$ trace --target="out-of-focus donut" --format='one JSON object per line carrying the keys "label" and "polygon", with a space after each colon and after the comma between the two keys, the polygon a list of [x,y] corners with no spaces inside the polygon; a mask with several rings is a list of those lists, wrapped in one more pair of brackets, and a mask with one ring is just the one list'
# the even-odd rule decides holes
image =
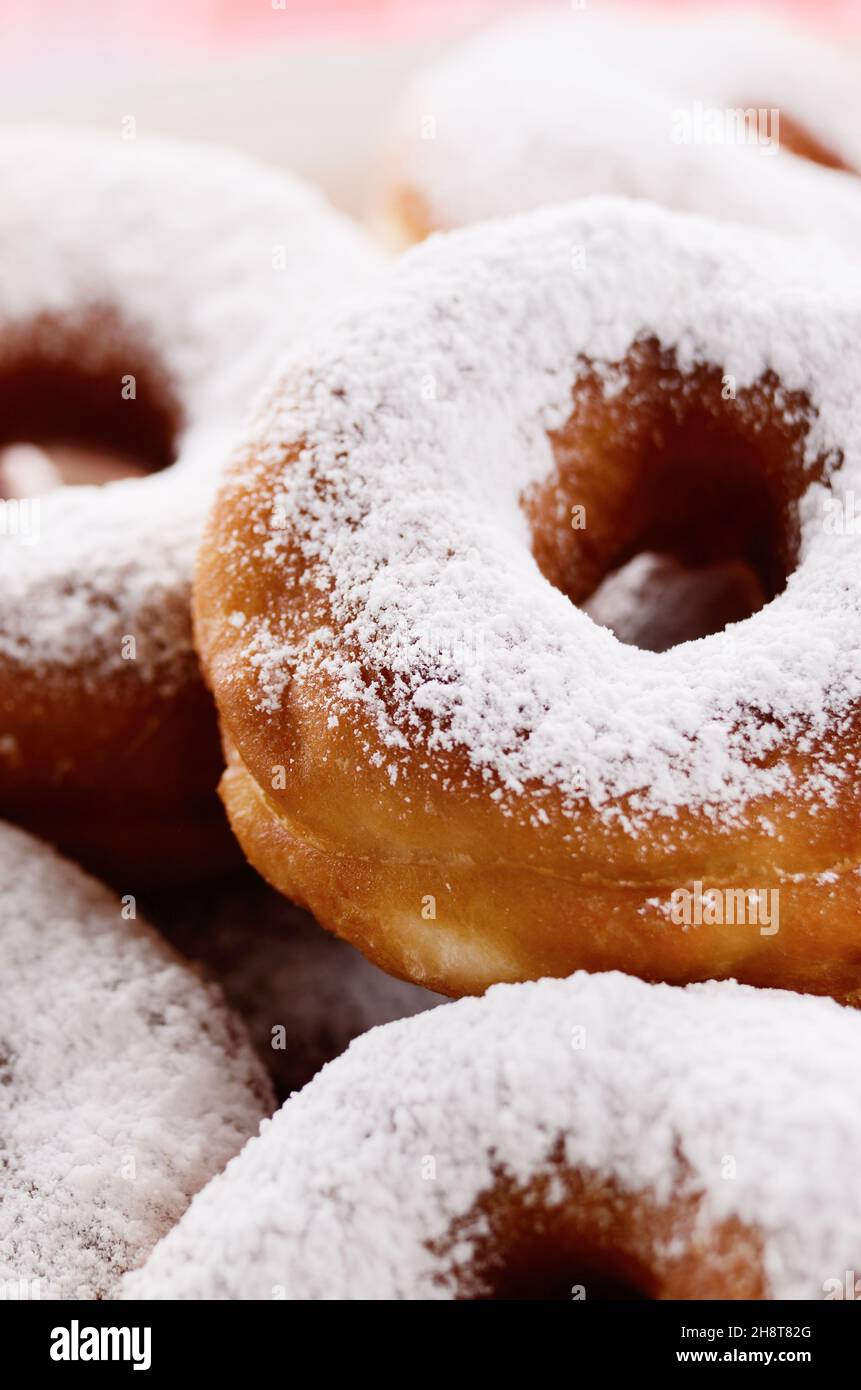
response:
{"label": "out-of-focus donut", "polygon": [[0,960],[0,1133],[2,1137],[2,1199],[0,1203],[0,1280],[9,1298],[98,1298],[109,1297],[121,1275],[138,1264],[181,1215],[194,1194],[239,1150],[273,1106],[269,1084],[239,1022],[231,1016],[218,990],[204,984],[144,922],[133,919],[134,901],[122,899],[23,832],[0,825]]}
{"label": "out-of-focus donut", "polygon": [[[0,446],[35,440],[49,452],[8,451],[0,461],[5,497],[0,518],[0,811],[123,883],[191,876],[223,861],[233,849],[213,792],[218,773],[217,733],[190,639],[189,596],[193,554],[212,489],[237,427],[278,349],[378,264],[365,239],[304,184],[216,148],[27,128],[0,135]],[[96,486],[50,488],[65,477],[84,482],[117,474],[116,451],[132,456],[129,478]],[[98,446],[90,456],[66,444]]]}
{"label": "out-of-focus donut", "polygon": [[570,7],[501,23],[459,47],[415,78],[393,122],[381,221],[396,242],[419,240],[429,233],[589,194],[620,194],[779,231],[818,233],[838,240],[855,254],[861,246],[861,107],[858,42],[841,46],[775,15],[746,15],[714,6],[691,14],[649,12],[642,7],[599,11]]}

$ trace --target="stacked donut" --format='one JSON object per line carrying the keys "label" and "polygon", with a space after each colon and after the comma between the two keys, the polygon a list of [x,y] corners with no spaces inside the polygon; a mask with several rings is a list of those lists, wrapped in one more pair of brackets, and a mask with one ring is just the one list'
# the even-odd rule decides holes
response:
{"label": "stacked donut", "polygon": [[0,811],[53,840],[95,869],[139,884],[210,872],[232,851],[212,791],[218,760],[215,723],[190,640],[190,580],[195,544],[218,471],[262,375],[280,346],[330,303],[374,272],[378,258],[362,236],[303,185],[218,150],[153,141],[30,129],[0,135],[0,174],[5,197],[0,224],[0,440],[72,443],[132,454],[132,475],[96,486],[56,486],[48,468],[4,470],[5,495],[20,503],[0,538]]}
{"label": "stacked donut", "polygon": [[205,1191],[122,1292],[131,1299],[700,1299],[823,1298],[857,1262],[861,1224],[855,1167],[859,1141],[856,1016],[830,1001],[717,983],[678,989],[608,974],[493,988],[482,1000],[468,1000],[368,1033],[285,1107]]}
{"label": "stacked donut", "polygon": [[[118,896],[23,831],[1,823],[0,1120],[4,1185],[0,1205],[0,1289],[7,1298],[106,1298],[176,1222],[195,1193],[239,1150],[276,1104],[272,1081],[283,1095],[301,1084],[357,1032],[436,1002],[422,990],[371,975],[371,967],[253,886],[234,878],[240,857],[214,795],[219,763],[216,716],[191,641],[190,585],[195,548],[217,477],[265,371],[281,349],[338,300],[377,273],[381,257],[364,235],[301,183],[214,148],[27,128],[0,134],[0,174],[5,195],[0,222],[0,484],[2,488],[0,639],[0,810],[111,877]],[[150,902],[162,932],[144,922],[140,895]],[[162,935],[174,935],[196,964],[183,960]]]}
{"label": "stacked donut", "polygon": [[[224,481],[200,554],[196,586],[198,643],[218,701],[228,764],[222,791],[238,839],[261,873],[387,969],[446,993],[480,992],[493,982],[614,968],[677,983],[719,976],[849,997],[861,986],[861,774],[857,754],[861,612],[858,535],[830,535],[823,509],[847,506],[861,483],[861,415],[855,346],[861,333],[861,280],[849,267],[818,269],[795,244],[628,201],[590,200],[437,238],[405,256],[381,289],[289,360]],[[666,552],[687,565],[743,564],[764,592],[765,607],[721,632],[656,653],[624,645],[577,606],[640,552]],[[695,931],[700,899],[719,903],[723,914]]]}
{"label": "stacked donut", "polygon": [[650,199],[670,207],[764,227],[826,237],[855,253],[861,238],[861,112],[855,46],[843,51],[814,30],[799,29],[772,14],[708,7],[668,16],[648,7],[574,6],[544,10],[493,28],[417,75],[393,121],[380,219],[397,242],[417,240],[433,229],[450,228],[579,196],[602,193]]}
{"label": "stacked donut", "polygon": [[[850,520],[861,481],[861,271],[852,257],[861,219],[858,136],[840,104],[858,103],[853,64],[770,23],[744,31],[700,17],[668,33],[665,19],[590,17],[576,9],[484,36],[417,80],[406,99],[388,207],[407,241],[444,229],[387,266],[363,234],[291,180],[218,153],[35,133],[0,138],[10,211],[0,214],[0,244],[28,247],[27,277],[0,277],[0,418],[6,450],[0,477],[22,503],[42,481],[111,475],[118,450],[138,475],[46,495],[38,544],[6,536],[0,624],[0,810],[108,874],[120,897],[13,826],[0,827],[4,972],[0,994],[0,1087],[10,1186],[0,1206],[0,1279],[37,1283],[52,1295],[144,1299],[829,1299],[861,1258],[859,996],[861,989],[861,540]],[[620,135],[619,112],[655,155],[672,116],[698,101],[781,104],[783,144],[714,149],[668,139],[662,165]],[[56,236],[43,226],[66,169],[83,193]],[[431,120],[423,141],[402,138],[421,111]],[[217,774],[229,829],[212,810]]]}

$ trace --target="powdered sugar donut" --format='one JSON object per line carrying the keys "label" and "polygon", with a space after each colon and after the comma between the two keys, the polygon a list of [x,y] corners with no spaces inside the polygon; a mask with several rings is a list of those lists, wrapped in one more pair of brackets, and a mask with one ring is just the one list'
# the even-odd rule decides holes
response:
{"label": "powdered sugar donut", "polygon": [[[221,790],[246,855],[270,881],[391,971],[447,993],[480,991],[493,981],[616,968],[672,982],[736,975],[748,983],[848,994],[861,984],[861,843],[857,741],[861,637],[858,532],[830,524],[861,488],[861,395],[854,361],[861,320],[861,284],[849,269],[811,264],[804,245],[631,202],[595,199],[437,238],[403,257],[380,290],[290,360],[223,485],[200,554],[196,596],[199,645],[218,702],[229,763]],[[624,646],[577,607],[638,552],[670,553],[692,568],[740,562],[755,574],[766,605],[740,624],[658,654]]]}
{"label": "powdered sugar donut", "polygon": [[655,200],[669,206],[782,231],[816,233],[839,240],[854,254],[861,242],[861,98],[857,79],[859,50],[833,44],[774,15],[729,13],[721,7],[669,15],[641,8],[562,8],[500,24],[458,48],[415,79],[393,123],[390,177],[383,211],[397,240],[417,240],[433,229],[450,228],[587,194],[619,194]]}
{"label": "powdered sugar donut", "polygon": [[861,1214],[855,1159],[859,1144],[858,1015],[827,1000],[715,983],[680,990],[614,974],[567,979],[493,988],[482,1000],[467,1000],[366,1034],[280,1111],[206,1190],[123,1289],[128,1297],[170,1299],[367,1299],[536,1298],[817,1299],[859,1263]]}
{"label": "powdered sugar donut", "polygon": [[148,926],[129,917],[135,909],[30,836],[0,825],[0,869],[4,892],[0,910],[0,1123],[3,1139],[3,1196],[0,1202],[0,1283],[24,1297],[99,1298],[109,1295],[121,1274],[138,1264],[180,1216],[194,1193],[234,1155],[272,1107],[269,1085],[240,1025],[230,1016],[218,991],[202,984]]}
{"label": "powdered sugar donut", "polygon": [[369,963],[359,952],[322,929],[306,913],[271,890],[249,870],[230,880],[161,895],[148,905],[149,916],[185,957],[197,963],[222,987],[230,1004],[243,1020],[281,1099],[304,1086],[323,1065],[342,1052],[353,1038],[375,1026],[415,1014],[442,1002],[439,996],[389,976]]}
{"label": "powdered sugar donut", "polygon": [[[3,505],[0,544],[0,811],[113,874],[165,877],[192,874],[225,857],[230,843],[213,792],[218,770],[217,736],[191,644],[189,590],[193,551],[221,462],[253,393],[280,346],[376,267],[377,258],[362,236],[303,184],[215,148],[51,130],[11,130],[0,136],[0,442],[70,440],[129,450],[157,472],[97,487],[62,487],[41,498],[27,495],[45,485],[38,466],[7,455],[2,482],[19,495]],[[70,476],[80,476],[80,459],[71,458]]]}

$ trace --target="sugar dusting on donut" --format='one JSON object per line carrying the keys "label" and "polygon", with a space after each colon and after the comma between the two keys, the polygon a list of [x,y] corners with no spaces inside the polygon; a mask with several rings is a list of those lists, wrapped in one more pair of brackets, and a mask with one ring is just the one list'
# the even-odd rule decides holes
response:
{"label": "sugar dusting on donut", "polygon": [[[858,1266],[861,1218],[856,1162],[859,1141],[858,1016],[828,1001],[723,983],[677,988],[646,985],[625,975],[577,975],[565,980],[492,988],[487,995],[375,1030],[362,1038],[286,1106],[205,1191],[143,1269],[125,1282],[128,1297],[185,1298],[328,1298],[446,1298],[469,1286],[475,1257],[487,1234],[480,1219],[469,1221],[484,1194],[505,1179],[522,1185],[563,1170],[615,1181],[621,1190],[673,1208],[692,1200],[697,1212],[692,1241],[731,1219],[758,1235],[767,1291],[772,1298],[822,1298],[824,1282]],[[566,1196],[562,1182],[548,1183],[532,1215],[536,1230],[552,1231]]]}
{"label": "sugar dusting on donut", "polygon": [[[861,234],[861,151],[857,53],[771,15],[712,12],[656,16],[631,7],[619,11],[565,8],[500,23],[420,73],[405,96],[393,130],[395,195],[417,234],[595,193],[650,198],[669,206],[778,230],[817,232],[855,251]],[[733,113],[750,110],[765,128],[743,134],[732,126]],[[851,173],[803,160],[789,151],[807,149],[814,158],[845,166]]]}
{"label": "sugar dusting on donut", "polygon": [[181,1215],[194,1193],[236,1153],[272,1107],[269,1085],[239,1024],[229,1015],[219,990],[203,984],[146,924],[129,916],[133,907],[31,837],[6,825],[0,826],[0,874],[4,886],[0,916],[0,1124],[3,1174],[0,1207],[0,1283],[8,1287],[39,1282],[33,1297],[100,1298],[110,1294],[121,1274],[138,1264]]}
{"label": "sugar dusting on donut", "polygon": [[[260,717],[276,720],[285,696],[301,703],[319,670],[337,687],[323,716],[336,722],[361,710],[375,727],[375,743],[356,751],[376,761],[408,799],[410,757],[463,751],[503,810],[527,788],[554,788],[571,807],[584,799],[612,821],[624,811],[631,831],[648,827],[650,815],[701,806],[725,827],[754,798],[789,789],[809,805],[826,804],[845,770],[830,758],[829,740],[849,728],[861,693],[861,606],[858,535],[825,534],[822,501],[842,502],[861,486],[861,415],[854,349],[861,326],[861,284],[840,261],[816,262],[811,247],[620,201],[595,199],[435,239],[403,258],[381,290],[315,340],[274,388],[227,488],[251,499],[259,537],[250,551],[228,542],[219,560],[228,576],[257,565],[273,592],[294,545],[333,617],[330,625],[308,633],[302,615],[266,599],[257,615],[231,614],[238,642],[226,680],[251,680]],[[585,363],[604,372],[608,397],[622,386],[619,365],[644,337],[672,350],[682,373],[706,362],[728,374],[739,392],[771,373],[778,383],[774,409],[798,411],[790,392],[807,398],[805,463],[825,476],[802,500],[800,560],[783,593],[745,622],[659,655],[623,646],[571,603],[536,570],[520,499],[553,471],[549,432],[562,426]],[[795,778],[786,748],[809,749],[821,738],[824,750],[806,780]],[[255,492],[260,469],[271,477],[284,459],[280,485]]]}
{"label": "sugar dusting on donut", "polygon": [[251,399],[283,344],[378,266],[377,256],[359,232],[303,183],[217,148],[153,139],[25,127],[0,137],[0,181],[4,196],[0,230],[0,388],[22,360],[34,361],[44,377],[46,412],[68,359],[83,376],[113,375],[117,401],[129,375],[143,381],[176,412],[175,463],[161,474],[95,488],[63,488],[38,500],[38,523],[25,538],[5,526],[0,541],[0,657],[30,668],[84,668],[90,681],[101,679],[124,660],[123,638],[135,634],[137,672],[168,688],[186,680],[194,665],[189,618],[189,578],[196,540],[218,472]]}

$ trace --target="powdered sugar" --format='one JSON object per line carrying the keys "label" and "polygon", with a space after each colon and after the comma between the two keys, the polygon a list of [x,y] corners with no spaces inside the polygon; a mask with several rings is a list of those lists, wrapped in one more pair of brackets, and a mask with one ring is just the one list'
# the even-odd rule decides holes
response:
{"label": "powdered sugar", "polygon": [[559,1140],[570,1168],[613,1177],[629,1192],[653,1194],[659,1203],[700,1192],[703,1225],[735,1216],[762,1235],[768,1289],[773,1298],[820,1298],[826,1281],[857,1267],[861,1233],[861,1205],[856,1172],[859,1141],[858,1015],[825,1000],[717,983],[687,987],[650,986],[624,975],[576,975],[567,979],[492,988],[483,999],[465,1001],[367,1033],[284,1108],[202,1194],[144,1268],[124,1283],[127,1297],[169,1298],[428,1299],[451,1297],[482,1233],[474,1222],[444,1255],[450,1233],[503,1171],[522,1183],[547,1170]]}
{"label": "powdered sugar", "polygon": [[[795,122],[848,165],[861,171],[861,111],[857,57],[771,16],[722,12],[662,15],[568,6],[504,24],[485,32],[419,76],[406,97],[396,123],[400,183],[419,197],[432,226],[450,227],[588,194],[622,194],[653,199],[672,207],[786,231],[817,233],[840,240],[853,253],[861,240],[861,187],[855,175],[805,162],[780,145],[779,118]],[[779,111],[775,143],[758,145],[730,137],[723,144],[703,122],[707,113],[751,108]],[[691,139],[685,139],[685,118],[692,120]]]}
{"label": "powdered sugar", "polygon": [[3,1174],[0,1207],[0,1284],[39,1281],[38,1292],[21,1296],[99,1298],[110,1293],[120,1275],[138,1263],[181,1215],[192,1195],[235,1154],[272,1106],[268,1084],[239,1024],[229,1016],[218,990],[203,985],[146,924],[129,918],[130,906],[28,835],[0,825],[0,875],[4,886],[0,917],[0,1120]]}
{"label": "powdered sugar", "polygon": [[[183,417],[176,462],[167,472],[97,488],[63,488],[41,500],[39,543],[28,546],[5,534],[0,539],[0,657],[56,671],[84,665],[92,681],[120,663],[123,636],[136,635],[138,671],[168,686],[184,678],[192,666],[188,581],[197,535],[222,463],[253,394],[280,349],[334,301],[376,270],[378,258],[360,234],[303,184],[219,149],[160,141],[25,128],[0,137],[0,323],[4,360],[14,361],[19,341],[36,342],[47,369],[71,350],[80,368],[96,372],[119,351],[123,373],[151,372],[178,401]],[[67,332],[75,341],[74,349],[63,349]],[[91,314],[96,330],[83,332]]]}
{"label": "powdered sugar", "polygon": [[[650,335],[674,350],[682,370],[705,361],[732,373],[739,391],[771,370],[787,390],[809,393],[812,409],[807,456],[844,458],[831,483],[835,499],[861,487],[861,413],[854,351],[861,325],[861,287],[845,267],[812,263],[810,247],[621,201],[592,200],[439,238],[405,256],[381,289],[309,345],[273,389],[232,487],[255,498],[260,538],[250,547],[224,546],[224,574],[264,571],[267,603],[259,619],[237,614],[235,670],[252,673],[260,717],[275,715],[284,699],[299,700],[317,671],[331,682],[322,720],[363,713],[374,723],[376,743],[356,751],[389,767],[389,780],[409,796],[412,762],[458,750],[483,777],[486,792],[515,810],[526,786],[529,815],[550,787],[572,808],[584,800],[614,818],[624,797],[629,824],[691,804],[711,808],[725,825],[753,798],[791,787],[797,797],[826,803],[841,772],[825,755],[804,781],[793,773],[788,755],[796,742],[839,731],[861,695],[861,600],[857,586],[860,536],[824,533],[819,485],[804,501],[801,561],[783,593],[753,617],[718,634],[659,654],[624,647],[544,579],[535,565],[520,498],[553,468],[548,434],[567,418],[579,362],[619,363],[636,340]],[[323,621],[278,600],[280,566],[290,568],[294,549],[321,598]],[[259,497],[255,458],[277,476],[277,462],[299,446],[303,451]],[[586,270],[572,270],[571,247],[584,251]]]}

